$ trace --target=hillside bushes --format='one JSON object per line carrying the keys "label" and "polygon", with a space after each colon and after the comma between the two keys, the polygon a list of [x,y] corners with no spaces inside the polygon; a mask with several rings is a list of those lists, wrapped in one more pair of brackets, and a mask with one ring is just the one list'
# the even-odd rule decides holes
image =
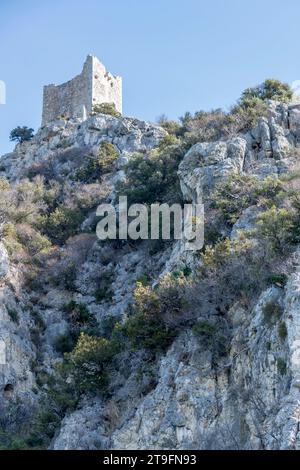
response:
{"label": "hillside bushes", "polygon": [[[187,112],[180,120],[182,125],[179,129],[170,124],[171,132],[175,131],[175,135],[180,136],[185,140],[188,145],[192,145],[197,142],[201,142],[214,141],[226,138],[248,130],[254,127],[257,123],[259,118],[267,116],[267,100],[273,100],[286,103],[291,100],[293,93],[289,85],[273,79],[267,79],[264,83],[255,87],[246,89],[242,94],[240,98],[228,113],[220,109],[208,111],[198,111],[193,115]],[[163,125],[167,130],[167,123],[164,121]]]}
{"label": "hillside bushes", "polygon": [[276,201],[280,202],[286,191],[285,191],[283,182],[278,177],[268,176],[265,180],[260,180],[252,175],[234,173],[218,184],[210,197],[209,201],[211,208],[216,209],[219,217],[220,221],[232,226],[242,214],[243,210],[252,205],[269,206],[273,205]]}
{"label": "hillside bushes", "polygon": [[125,323],[123,332],[135,349],[140,348],[144,348],[153,352],[160,352],[166,349],[171,343],[177,334],[177,329],[184,320],[183,312],[187,302],[184,292],[184,281],[182,278],[180,281],[167,277],[162,280],[157,289],[152,290],[150,286],[146,286],[138,281],[134,294],[134,301],[132,314]]}
{"label": "hillside bushes", "polygon": [[293,91],[288,84],[275,79],[267,79],[261,84],[255,87],[247,88],[242,94],[240,102],[242,104],[246,101],[251,98],[256,98],[262,100],[262,101],[271,100],[287,103],[292,99],[293,95]]}
{"label": "hillside bushes", "polygon": [[75,178],[79,181],[86,182],[90,183],[96,181],[104,174],[109,172],[113,170],[115,164],[119,156],[119,154],[115,148],[115,146],[109,142],[102,142],[99,149],[98,155],[96,156],[91,155],[86,157],[86,160],[83,166],[80,167],[76,172]]}
{"label": "hillside bushes", "polygon": [[79,227],[83,220],[83,214],[77,209],[72,209],[61,205],[48,215],[43,215],[38,218],[36,224],[37,228],[44,234],[50,238],[54,243],[61,244],[65,242],[68,238],[77,233]]}
{"label": "hillside bushes", "polygon": [[89,391],[94,392],[100,389],[103,391],[108,383],[109,375],[108,369],[113,358],[119,351],[120,346],[116,341],[90,336],[82,332],[74,349],[68,356],[68,360],[71,366],[71,375],[75,383],[76,388],[80,391]]}
{"label": "hillside bushes", "polygon": [[157,149],[150,152],[146,155],[142,154],[137,155],[128,162],[126,169],[126,182],[118,185],[118,194],[128,198],[128,205],[136,203],[152,204],[158,202],[165,203],[180,203],[182,198],[180,188],[178,175],[177,174],[178,166],[184,155],[185,149],[180,140],[173,136],[168,136],[162,141]]}

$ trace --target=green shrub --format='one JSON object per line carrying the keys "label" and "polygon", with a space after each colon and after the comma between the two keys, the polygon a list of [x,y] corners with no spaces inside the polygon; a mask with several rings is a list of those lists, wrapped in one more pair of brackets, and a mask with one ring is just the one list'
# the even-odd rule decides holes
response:
{"label": "green shrub", "polygon": [[285,274],[279,274],[275,273],[268,276],[268,281],[272,284],[274,284],[278,286],[279,287],[283,287],[286,285],[287,279],[287,275]]}
{"label": "green shrub", "polygon": [[17,324],[19,324],[20,319],[17,310],[13,309],[7,307],[7,311],[9,316],[10,316],[11,320]]}
{"label": "green shrub", "polygon": [[89,183],[98,180],[102,175],[107,173],[113,170],[119,155],[114,145],[109,142],[102,142],[100,146],[98,156],[88,156],[86,162],[82,167],[77,170],[75,177],[78,181],[89,182]]}
{"label": "green shrub", "polygon": [[69,314],[73,312],[73,310],[75,310],[77,306],[77,302],[73,300],[71,300],[71,301],[64,305],[63,308],[64,312],[68,313]]}
{"label": "green shrub", "polygon": [[216,270],[222,267],[222,266],[229,265],[231,261],[235,261],[238,259],[242,259],[243,256],[247,256],[251,250],[253,246],[252,240],[251,240],[245,235],[241,233],[239,238],[233,240],[229,238],[225,238],[219,241],[213,246],[206,246],[204,250],[200,255],[202,262],[204,272],[211,270]]}
{"label": "green shrub", "polygon": [[18,240],[28,251],[31,257],[35,257],[40,254],[48,253],[52,245],[48,238],[32,228],[27,224],[17,225],[17,236]]}
{"label": "green shrub", "polygon": [[175,271],[172,272],[172,276],[176,279],[177,278],[179,278],[183,276],[185,277],[189,277],[192,273],[192,271],[190,267],[188,266],[184,266],[181,270]]}
{"label": "green shrub", "polygon": [[254,190],[255,188],[255,178],[247,175],[235,174],[231,174],[225,181],[218,184],[212,196],[211,206],[219,211],[225,222],[233,225],[241,214],[243,210],[255,202]]}
{"label": "green shrub", "polygon": [[118,184],[118,194],[122,196],[127,196],[128,200],[128,205],[136,203],[152,204],[157,202],[178,203],[182,203],[182,197],[177,172],[179,163],[183,157],[185,151],[180,141],[173,136],[167,136],[161,143],[158,149],[151,151],[148,155],[139,154],[130,160],[126,168],[126,182]]}
{"label": "green shrub", "polygon": [[60,424],[61,420],[60,416],[54,411],[46,408],[46,409],[39,411],[34,418],[31,431],[26,439],[26,443],[30,448],[41,449],[54,437],[56,431]]}
{"label": "green shrub", "polygon": [[69,355],[68,361],[69,360],[71,367],[71,374],[75,382],[76,387],[81,391],[87,391],[94,392],[98,390],[103,391],[107,386],[109,378],[109,367],[112,360],[119,351],[119,346],[117,342],[109,340],[105,338],[98,338],[90,336],[84,333],[81,333],[74,349]]}
{"label": "green shrub", "polygon": [[28,126],[24,126],[22,127],[18,126],[18,127],[12,130],[10,134],[10,140],[12,141],[16,141],[19,143],[23,143],[23,142],[31,140],[33,137],[34,130],[31,128],[26,127]]}
{"label": "green shrub", "polygon": [[216,334],[217,330],[217,329],[216,325],[206,320],[198,320],[194,325],[192,329],[193,333],[198,336],[204,335],[211,338]]}
{"label": "green shrub", "polygon": [[107,273],[102,273],[97,282],[98,285],[94,293],[97,302],[100,303],[103,301],[107,301],[111,300],[113,293],[112,289],[113,275],[111,272],[105,272]]}
{"label": "green shrub", "polygon": [[144,286],[145,286],[149,285],[150,281],[150,278],[148,274],[147,273],[143,273],[137,278],[136,282],[138,282],[142,284]]}
{"label": "green shrub", "polygon": [[33,309],[31,312],[30,312],[34,320],[35,324],[38,328],[40,330],[44,331],[46,327],[45,322],[41,314],[38,310]]}
{"label": "green shrub", "polygon": [[77,302],[73,300],[64,306],[64,311],[69,314],[70,319],[74,322],[82,324],[91,322],[93,318],[93,317],[90,313],[86,305],[82,303],[77,303]]}
{"label": "green shrub", "polygon": [[219,140],[253,128],[261,117],[267,116],[268,107],[266,101],[270,99],[285,102],[289,102],[292,97],[292,91],[288,85],[277,80],[269,79],[262,84],[256,87],[246,89],[236,104],[231,110],[229,114],[220,109],[216,109],[211,111],[198,111],[192,117],[191,113],[187,113],[180,119],[182,126],[176,130],[176,135],[181,135],[189,145],[199,142],[206,142]]}
{"label": "green shrub", "polygon": [[38,219],[36,224],[38,229],[40,230],[55,243],[61,244],[65,242],[68,238],[77,233],[81,224],[83,220],[83,214],[77,209],[72,209],[61,205],[48,215],[40,216]]}
{"label": "green shrub", "polygon": [[241,103],[251,98],[256,98],[260,99],[264,101],[269,100],[279,101],[287,103],[291,100],[293,96],[293,92],[289,85],[278,80],[274,79],[266,79],[261,85],[251,88],[246,89],[242,94]]}
{"label": "green shrub", "polygon": [[152,290],[150,286],[137,282],[134,294],[134,302],[132,315],[125,321],[123,332],[130,342],[133,349],[144,348],[154,353],[163,351],[168,348],[178,333],[181,323],[184,319],[182,313],[187,304],[184,294],[184,279],[176,279],[166,276],[160,283],[157,289]]}
{"label": "green shrub", "polygon": [[264,321],[269,325],[277,321],[281,317],[283,313],[283,309],[281,305],[278,302],[274,301],[269,301],[269,302],[265,304],[262,310],[263,311]]}
{"label": "green shrub", "polygon": [[93,106],[93,110],[92,114],[107,114],[116,117],[120,117],[121,115],[121,113],[116,110],[116,107],[114,103],[111,103],[107,102],[109,103],[104,103],[98,104]]}
{"label": "green shrub", "polygon": [[172,120],[166,120],[162,121],[159,121],[158,124],[166,130],[170,135],[174,135],[177,136],[180,131],[180,129],[181,127],[179,122]]}
{"label": "green shrub", "polygon": [[198,142],[216,141],[224,137],[228,134],[227,126],[228,128],[229,115],[221,109],[216,109],[209,111],[197,111],[193,116],[188,112],[183,116],[180,119],[182,125],[181,129],[177,130],[177,135],[182,135],[184,139],[188,144],[190,146]]}
{"label": "green shrub", "polygon": [[274,79],[268,79],[260,85],[255,87],[246,89],[242,95],[236,106],[234,106],[231,112],[231,116],[237,121],[241,130],[246,130],[255,126],[260,118],[267,115],[267,109],[266,100],[272,100],[284,102],[289,102],[293,95],[291,88],[286,84]]}
{"label": "green shrub", "polygon": [[238,104],[233,107],[231,111],[230,118],[232,120],[232,124],[239,132],[249,130],[257,125],[258,121],[261,117],[267,116],[267,111],[268,109],[266,103],[261,99],[257,97],[243,97],[238,103]]}
{"label": "green shrub", "polygon": [[146,313],[138,313],[128,319],[125,324],[125,335],[129,340],[134,350],[142,348],[146,349],[154,353],[164,351],[169,347],[176,336],[176,331],[166,325],[161,318],[156,318],[156,317]]}
{"label": "green shrub", "polygon": [[205,226],[204,237],[204,246],[209,245],[213,245],[215,244],[222,239],[222,235],[218,228],[213,225],[209,225],[209,223],[206,228]]}
{"label": "green shrub", "polygon": [[217,185],[211,197],[211,207],[218,210],[220,216],[223,221],[231,226],[235,223],[242,213],[244,209],[261,201],[267,204],[276,202],[276,198],[284,191],[283,184],[277,177],[269,176],[262,181],[253,176],[242,174],[232,173],[228,178]]}
{"label": "green shrub", "polygon": [[112,290],[102,286],[99,286],[94,292],[94,297],[95,295],[96,302],[100,303],[103,301],[107,301],[111,299],[112,294]]}
{"label": "green shrub", "polygon": [[288,333],[286,325],[286,323],[282,321],[282,322],[279,323],[278,328],[278,333],[279,337],[283,342],[287,337]]}
{"label": "green shrub", "polygon": [[278,208],[273,206],[261,214],[258,214],[256,226],[256,234],[258,237],[267,241],[272,249],[281,253],[287,245],[292,239],[292,235],[294,231],[295,227],[294,215],[292,211],[284,208]]}
{"label": "green shrub", "polygon": [[77,339],[76,335],[72,334],[70,331],[59,335],[55,340],[54,347],[57,352],[64,354],[72,351],[76,343]]}
{"label": "green shrub", "polygon": [[4,225],[2,230],[2,234],[4,238],[15,239],[17,238],[17,234],[16,227],[15,225],[9,222]]}
{"label": "green shrub", "polygon": [[12,450],[24,450],[28,449],[28,445],[23,437],[16,436],[15,434],[8,431],[0,428],[0,450],[2,451],[7,450],[5,451]]}
{"label": "green shrub", "polygon": [[282,358],[278,358],[277,361],[277,369],[279,374],[283,376],[287,373],[287,365],[286,361]]}
{"label": "green shrub", "polygon": [[228,351],[229,344],[228,343],[228,339],[223,333],[220,325],[215,324],[210,321],[206,320],[198,320],[193,326],[192,330],[195,336],[197,336],[205,347],[212,349],[213,354],[219,356],[224,356]]}

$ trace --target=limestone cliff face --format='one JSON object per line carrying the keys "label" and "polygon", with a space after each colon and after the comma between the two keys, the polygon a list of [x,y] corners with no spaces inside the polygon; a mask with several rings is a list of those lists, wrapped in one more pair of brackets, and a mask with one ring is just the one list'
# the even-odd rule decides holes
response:
{"label": "limestone cliff face", "polygon": [[[228,354],[215,363],[210,352],[188,327],[175,340],[165,355],[160,358],[149,374],[143,374],[142,380],[136,382],[142,352],[123,358],[125,367],[114,376],[114,394],[108,398],[84,398],[76,410],[67,414],[58,429],[50,447],[56,449],[273,449],[299,448],[300,438],[297,417],[300,395],[300,253],[296,248],[286,286],[274,286],[262,291],[250,314],[240,302],[232,305],[224,320],[230,345]],[[107,263],[106,248],[95,243],[76,275],[76,293],[45,285],[43,294],[37,299],[33,293],[17,288],[18,268],[13,265],[9,268],[5,252],[0,256],[1,296],[0,336],[9,337],[16,352],[7,364],[0,366],[0,384],[7,403],[17,397],[34,403],[40,392],[35,395],[36,379],[32,361],[41,353],[48,371],[60,359],[53,346],[56,335],[68,327],[62,307],[71,298],[85,303],[98,321],[112,314],[122,319],[131,301],[135,282],[151,263],[154,283],[162,274],[187,264],[192,268],[197,261],[191,253],[185,253],[179,241],[158,255],[149,256],[143,245],[126,251],[116,249]],[[223,141],[196,144],[186,154],[179,167],[178,173],[184,200],[191,201],[203,196],[208,197],[215,184],[233,171],[253,174],[262,179],[269,175],[280,175],[295,165],[300,138],[300,114],[298,108],[270,102],[269,118],[262,118],[251,132]],[[113,198],[114,184],[124,177],[124,165],[134,152],[145,152],[157,146],[166,133],[158,126],[132,119],[97,115],[82,123],[58,121],[40,130],[33,140],[17,147],[14,153],[2,157],[3,174],[17,182],[33,169],[37,172],[51,160],[54,173],[67,179],[85,153],[96,153],[102,141],[110,141],[120,153],[116,172],[109,177],[109,198]],[[279,335],[277,325],[266,328],[263,307],[275,301],[282,309],[282,317],[287,329],[285,342]],[[95,278],[109,270],[112,274],[110,299],[99,305],[92,295]],[[28,310],[33,301],[45,324],[39,346],[33,344],[30,334],[31,317]],[[231,236],[235,238],[238,228],[252,228],[254,212],[247,209],[233,227]],[[18,311],[21,320],[18,328],[6,312],[9,302]]]}
{"label": "limestone cliff face", "polygon": [[28,170],[50,162],[55,166],[57,173],[66,176],[88,153],[98,152],[101,142],[110,142],[116,147],[120,154],[119,167],[127,162],[128,156],[136,152],[144,152],[156,146],[166,133],[163,129],[150,123],[131,118],[117,118],[107,115],[96,115],[82,122],[78,120],[57,120],[41,128],[32,140],[17,146],[14,152],[3,156],[1,162],[6,176],[15,180],[22,178],[27,174]]}

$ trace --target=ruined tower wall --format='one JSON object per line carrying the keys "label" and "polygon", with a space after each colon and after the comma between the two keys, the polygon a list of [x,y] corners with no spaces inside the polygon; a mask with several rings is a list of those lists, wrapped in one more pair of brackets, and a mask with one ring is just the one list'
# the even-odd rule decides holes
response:
{"label": "ruined tower wall", "polygon": [[122,112],[122,78],[118,76],[114,77],[111,73],[107,72],[105,68],[98,59],[94,57],[93,60],[93,105],[97,104],[106,103],[114,103],[117,111]]}
{"label": "ruined tower wall", "polygon": [[122,113],[122,81],[121,77],[115,77],[109,73],[97,58],[89,55],[86,60],[81,73],[71,80],[61,85],[56,86],[52,84],[44,87],[42,126],[56,119],[61,116],[84,119],[91,112],[94,105],[108,102],[114,103],[118,111]]}

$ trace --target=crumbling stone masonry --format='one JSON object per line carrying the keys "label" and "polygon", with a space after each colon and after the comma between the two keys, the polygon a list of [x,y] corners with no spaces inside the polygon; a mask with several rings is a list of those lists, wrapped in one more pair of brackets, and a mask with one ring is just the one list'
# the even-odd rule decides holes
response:
{"label": "crumbling stone masonry", "polygon": [[84,64],[82,72],[71,80],[63,84],[57,86],[53,84],[44,87],[42,126],[43,126],[61,116],[76,118],[85,119],[92,110],[94,105],[105,103],[113,103],[117,111],[122,112],[122,78],[119,76],[114,76],[107,71],[102,63],[94,56],[89,55]]}

